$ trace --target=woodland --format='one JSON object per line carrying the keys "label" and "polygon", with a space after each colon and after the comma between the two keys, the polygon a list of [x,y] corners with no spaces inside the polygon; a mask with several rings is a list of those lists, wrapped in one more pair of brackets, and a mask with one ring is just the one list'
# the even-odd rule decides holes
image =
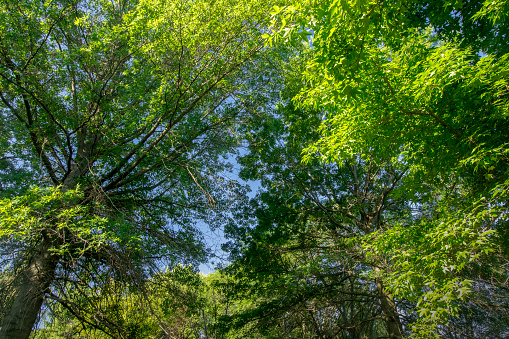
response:
{"label": "woodland", "polygon": [[[91,338],[173,338],[177,339],[334,338],[507,338],[509,334],[509,0],[269,0],[0,0],[0,339]],[[206,275],[199,272],[199,264],[216,261],[215,272]],[[222,233],[225,242],[212,244],[206,238],[207,231]],[[218,260],[217,245],[227,260]]]}

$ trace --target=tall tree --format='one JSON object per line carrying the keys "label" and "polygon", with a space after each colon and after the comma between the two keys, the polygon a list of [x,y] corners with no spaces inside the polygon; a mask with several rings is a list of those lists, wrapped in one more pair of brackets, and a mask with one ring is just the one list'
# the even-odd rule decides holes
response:
{"label": "tall tree", "polygon": [[[220,211],[223,203],[236,188],[218,177],[226,167],[219,157],[235,145],[236,121],[259,105],[252,95],[267,83],[271,73],[261,74],[262,62],[260,35],[268,3],[256,1],[241,3],[233,1],[79,1],[5,1],[0,1],[0,110],[3,122],[0,128],[10,134],[1,137],[2,157],[2,192],[8,195],[26,188],[19,178],[12,181],[10,166],[27,169],[30,184],[39,186],[2,202],[2,256],[11,277],[2,287],[11,298],[3,301],[4,313],[0,334],[1,338],[28,338],[45,298],[52,298],[72,310],[72,291],[82,291],[86,297],[88,288],[97,288],[110,276],[135,282],[148,273],[147,268],[163,262],[200,260],[205,255],[194,224],[198,218],[213,223],[215,213],[206,210]],[[108,324],[104,319],[96,318],[97,324]]]}
{"label": "tall tree", "polygon": [[396,303],[380,279],[370,277],[369,272],[378,271],[384,266],[382,261],[368,260],[362,248],[362,237],[387,228],[393,222],[408,219],[410,208],[401,189],[401,182],[406,166],[391,164],[389,159],[380,159],[374,155],[347,159],[341,164],[327,164],[315,159],[307,163],[301,161],[301,150],[319,139],[318,127],[321,120],[321,112],[296,108],[289,99],[297,93],[302,83],[301,71],[308,51],[286,65],[286,87],[282,94],[283,102],[279,104],[274,114],[266,116],[249,127],[248,152],[238,160],[242,164],[241,176],[246,179],[261,181],[262,188],[255,199],[239,213],[241,218],[247,218],[247,225],[232,230],[230,235],[235,238],[237,255],[231,269],[240,280],[238,287],[247,289],[251,298],[256,301],[257,309],[246,312],[245,320],[255,320],[270,333],[279,337],[357,337],[377,333],[382,336],[399,337],[403,334],[402,320],[399,312],[404,312],[402,303],[397,310]]}
{"label": "tall tree", "polygon": [[322,110],[325,118],[321,124],[321,139],[306,149],[306,159],[318,158],[325,162],[340,162],[345,157],[374,154],[407,164],[409,169],[402,180],[415,208],[414,219],[410,224],[396,224],[375,234],[376,240],[368,236],[368,253],[390,259],[385,272],[393,292],[418,304],[420,319],[415,328],[416,334],[431,336],[458,314],[458,304],[476,289],[474,280],[495,282],[493,288],[506,288],[506,283],[493,267],[507,261],[507,216],[508,172],[507,65],[507,1],[442,1],[432,2],[415,0],[402,2],[370,1],[297,2],[284,8],[275,7],[275,25],[279,25],[273,36],[268,36],[270,42],[285,40],[294,43],[311,34],[314,56],[307,64],[305,72],[306,86],[294,99],[295,104]]}

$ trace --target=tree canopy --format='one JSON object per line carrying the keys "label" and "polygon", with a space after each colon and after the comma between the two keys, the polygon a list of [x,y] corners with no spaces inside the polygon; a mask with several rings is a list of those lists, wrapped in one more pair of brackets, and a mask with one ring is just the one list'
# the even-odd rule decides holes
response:
{"label": "tree canopy", "polygon": [[[299,2],[273,10],[276,33],[267,36],[270,43],[288,42],[294,45],[311,34],[313,55],[303,72],[305,84],[292,101],[299,107],[316,110],[321,113],[320,139],[304,148],[304,161],[311,162],[316,158],[324,163],[343,164],[345,159],[360,157],[367,160],[373,155],[407,168],[401,180],[406,202],[413,211],[404,219],[391,221],[390,226],[362,239],[367,256],[375,260],[386,259],[384,279],[394,295],[416,303],[419,320],[412,326],[414,333],[424,336],[443,334],[443,324],[458,314],[461,303],[475,289],[489,288],[484,284],[491,280],[493,290],[503,286],[503,273],[494,267],[506,262],[508,169],[507,148],[507,46],[506,1],[419,2],[338,1],[313,3]],[[474,267],[483,267],[480,272]]]}
{"label": "tree canopy", "polygon": [[[509,300],[508,287],[509,101],[508,0],[417,1],[350,0],[277,2],[216,0],[168,1],[151,0],[121,1],[87,0],[29,1],[0,0],[0,240],[1,244],[0,299],[1,338],[45,338],[81,335],[118,338],[438,338],[503,337],[509,335]],[[199,228],[204,226],[225,231],[230,261],[215,273],[204,277],[195,270],[210,254]],[[239,166],[238,178],[261,184],[255,196],[231,174]]]}
{"label": "tree canopy", "polygon": [[[53,1],[1,1],[0,6],[0,72],[2,128],[2,168],[2,193],[6,199],[2,203],[2,259],[13,278],[2,287],[10,297],[3,302],[5,312],[0,337],[28,338],[44,299],[56,300],[76,312],[73,290],[81,290],[85,295],[107,283],[110,276],[135,284],[150,275],[150,271],[167,264],[201,262],[207,255],[195,224],[201,219],[212,225],[225,216],[224,206],[239,188],[237,184],[225,179],[221,173],[230,167],[222,158],[237,144],[237,123],[265,101],[270,72],[261,72],[265,67],[260,32],[266,19],[267,2],[242,3],[225,1]],[[105,320],[97,318],[95,327],[109,326]]]}

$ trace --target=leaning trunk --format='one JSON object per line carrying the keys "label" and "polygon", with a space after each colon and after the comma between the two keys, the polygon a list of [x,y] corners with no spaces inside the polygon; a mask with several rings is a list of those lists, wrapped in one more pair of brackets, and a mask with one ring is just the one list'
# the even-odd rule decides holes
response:
{"label": "leaning trunk", "polygon": [[17,290],[17,294],[10,309],[4,318],[0,332],[0,339],[25,339],[29,338],[31,332],[43,302],[45,294],[54,278],[55,270],[59,258],[51,253],[51,240],[44,236],[43,239],[30,260],[28,265],[20,278],[20,284]]}
{"label": "leaning trunk", "polygon": [[396,305],[392,297],[387,291],[380,280],[376,282],[379,294],[379,298],[386,325],[387,330],[389,338],[394,339],[403,338],[402,332],[402,328],[401,324],[397,310]]}

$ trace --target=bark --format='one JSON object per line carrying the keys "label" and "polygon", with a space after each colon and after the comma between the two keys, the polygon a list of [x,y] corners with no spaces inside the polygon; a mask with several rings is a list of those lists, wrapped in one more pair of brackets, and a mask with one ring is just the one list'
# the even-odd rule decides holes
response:
{"label": "bark", "polygon": [[34,252],[21,278],[17,294],[10,309],[4,318],[0,332],[0,339],[28,339],[35,323],[43,302],[45,293],[48,289],[54,277],[56,266],[58,262],[58,257],[54,255],[49,251],[52,246],[50,239],[44,236],[42,241]]}
{"label": "bark", "polygon": [[386,326],[389,338],[394,339],[403,338],[402,331],[402,327],[397,310],[396,305],[391,295],[387,291],[384,287],[381,281],[376,282],[379,294],[379,297],[386,324]]}

